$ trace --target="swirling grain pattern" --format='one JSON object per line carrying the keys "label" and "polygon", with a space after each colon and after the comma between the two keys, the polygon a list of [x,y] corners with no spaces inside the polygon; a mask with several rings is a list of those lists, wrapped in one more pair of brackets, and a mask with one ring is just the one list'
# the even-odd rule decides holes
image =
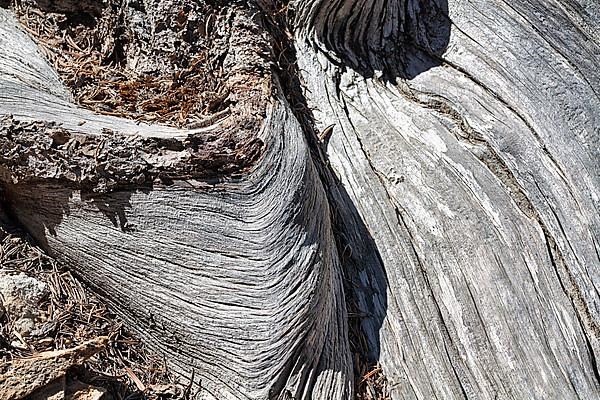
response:
{"label": "swirling grain pattern", "polygon": [[[364,250],[359,238],[347,244],[355,250],[351,265],[357,269],[364,286],[356,291],[364,309],[374,313],[362,324],[370,337],[373,356],[380,359],[394,398],[598,398],[599,392],[598,360],[600,260],[599,256],[600,130],[600,80],[596,66],[600,60],[600,40],[594,27],[600,22],[596,7],[562,1],[509,3],[491,0],[449,2],[447,18],[452,27],[443,56],[429,50],[423,40],[425,33],[394,42],[399,47],[424,49],[421,55],[399,50],[398,55],[413,73],[400,73],[394,80],[372,54],[385,54],[374,48],[362,54],[355,49],[386,29],[391,13],[403,22],[408,14],[395,11],[420,6],[427,2],[405,1],[371,2],[347,1],[339,8],[326,1],[297,2],[301,12],[296,31],[300,70],[307,85],[306,96],[321,126],[338,123],[327,150],[330,162],[350,199],[337,198],[355,205],[380,254],[379,258]],[[347,69],[338,60],[357,56],[376,73]],[[356,30],[345,11],[378,6],[387,12],[356,13]],[[433,18],[419,26],[437,28],[444,18]]]}
{"label": "swirling grain pattern", "polygon": [[[265,144],[261,158],[250,172],[211,179],[175,179],[171,185],[160,183],[96,194],[71,181],[46,179],[43,183],[11,183],[11,169],[0,166],[0,175],[12,212],[48,250],[68,264],[182,374],[201,384],[201,399],[353,399],[354,382],[345,297],[353,297],[358,305],[371,361],[381,363],[392,399],[573,399],[597,399],[600,395],[600,151],[600,2],[571,0],[505,2],[501,0],[292,0],[296,64],[305,88],[303,96],[319,129],[336,124],[326,146],[326,162],[311,155],[306,126],[300,126],[275,73],[268,83],[273,92],[262,92],[265,119],[256,135]],[[0,10],[0,42],[16,45],[0,47],[0,112],[24,120],[57,121],[65,130],[103,136],[105,127],[125,136],[186,139],[190,131],[132,123],[123,119],[94,115],[73,105],[66,89],[7,11]],[[274,61],[244,45],[252,35],[267,41],[258,6],[247,9],[236,7],[238,26],[245,28],[234,63],[263,62],[265,71]],[[195,133],[218,134],[218,125]]]}

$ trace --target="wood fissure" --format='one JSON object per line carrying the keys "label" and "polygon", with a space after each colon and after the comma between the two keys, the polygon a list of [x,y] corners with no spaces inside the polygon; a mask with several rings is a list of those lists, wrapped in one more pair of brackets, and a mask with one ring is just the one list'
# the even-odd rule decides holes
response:
{"label": "wood fissure", "polygon": [[[598,393],[595,333],[598,259],[596,255],[598,175],[596,130],[598,98],[589,84],[598,81],[596,72],[579,67],[571,74],[572,65],[588,65],[600,44],[584,40],[567,27],[571,39],[585,48],[588,59],[563,40],[557,60],[551,53],[556,51],[557,21],[569,19],[566,11],[522,1],[517,8],[549,18],[523,20],[494,0],[479,1],[476,5],[461,1],[435,2],[449,17],[437,19],[438,32],[444,31],[442,21],[448,22],[447,50],[433,51],[408,35],[396,41],[398,67],[391,69],[378,59],[388,53],[374,46],[378,38],[356,40],[382,28],[390,15],[403,22],[417,1],[371,2],[368,15],[362,1],[329,2],[318,1],[296,2],[304,13],[296,31],[300,70],[307,85],[305,94],[319,126],[339,125],[328,144],[328,159],[372,236],[376,247],[355,254],[369,272],[361,274],[361,284],[354,288],[364,310],[378,311],[364,327],[372,330],[370,344],[389,380],[392,398],[431,398],[559,397],[594,398]],[[441,333],[445,328],[458,353],[451,361],[436,344],[446,342]],[[429,292],[435,300],[444,323],[431,319]],[[418,267],[411,254],[418,254],[422,273],[428,277],[429,285],[418,285]],[[523,34],[543,26],[545,39]],[[564,337],[570,337],[578,347],[558,345]],[[565,385],[548,385],[546,379],[551,374]],[[546,241],[553,240],[559,252],[548,252]],[[566,272],[557,274],[555,265],[558,256]],[[582,90],[593,105],[577,99]],[[359,248],[360,238],[351,238],[349,246]],[[384,19],[377,6],[392,10]],[[398,209],[406,216],[404,224],[398,220]],[[368,252],[380,251],[381,261]],[[506,370],[507,361],[517,372]],[[531,362],[544,370],[531,369]]]}
{"label": "wood fissure", "polygon": [[377,365],[377,361],[368,356],[369,350],[365,342],[361,321],[360,311],[356,304],[355,294],[351,287],[358,275],[358,266],[350,262],[344,262],[343,255],[348,244],[345,238],[349,230],[342,221],[344,217],[337,210],[341,208],[353,209],[352,203],[340,202],[337,192],[341,189],[327,158],[326,152],[327,144],[336,126],[329,125],[320,132],[316,129],[314,117],[304,95],[297,63],[296,52],[293,41],[293,28],[290,24],[296,11],[289,2],[276,2],[271,5],[264,5],[267,14],[275,16],[268,22],[275,41],[274,46],[278,52],[275,57],[278,61],[277,72],[292,111],[299,122],[309,147],[313,160],[326,193],[333,225],[333,233],[338,251],[342,256],[343,273],[345,283],[344,287],[345,307],[348,311],[348,319],[350,342],[350,350],[353,355],[355,395],[357,399],[377,398],[383,400],[386,396],[385,376]]}
{"label": "wood fissure", "polygon": [[[109,63],[161,69],[153,55],[142,55],[147,42],[133,43],[122,36],[132,25],[131,15],[161,14],[138,33],[165,31],[179,39],[189,24],[219,31],[205,62],[216,62],[222,89],[215,91],[215,107],[203,105],[193,118],[176,117],[177,99],[163,115],[190,129],[135,122],[122,115],[99,115],[75,105],[67,88],[8,11],[0,8],[0,42],[13,41],[17,46],[0,46],[0,178],[8,207],[37,240],[92,286],[156,350],[167,355],[174,370],[201,386],[201,399],[396,399],[597,398],[600,394],[600,263],[598,247],[600,228],[599,122],[600,38],[590,27],[600,22],[599,1],[509,4],[502,0],[310,0],[238,2],[203,2],[216,16],[178,17],[183,1],[108,2],[122,26],[109,26],[108,50],[98,59]],[[71,38],[59,43],[68,51],[81,52],[88,44]],[[85,1],[79,7],[92,14],[97,6]],[[77,7],[66,0],[53,7]]]}

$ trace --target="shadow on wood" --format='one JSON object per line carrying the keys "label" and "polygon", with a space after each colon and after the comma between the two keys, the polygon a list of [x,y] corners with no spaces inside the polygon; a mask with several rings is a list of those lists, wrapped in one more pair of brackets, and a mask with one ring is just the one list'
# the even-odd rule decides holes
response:
{"label": "shadow on wood", "polygon": [[393,82],[397,79],[412,79],[421,73],[440,65],[440,58],[449,43],[451,22],[448,11],[448,0],[394,0],[382,2],[369,2],[365,0],[344,0],[340,2],[316,1],[298,2],[297,25],[311,27],[311,33],[323,52],[329,55],[333,63],[341,69],[349,68],[357,71],[367,78],[376,76],[380,79]]}

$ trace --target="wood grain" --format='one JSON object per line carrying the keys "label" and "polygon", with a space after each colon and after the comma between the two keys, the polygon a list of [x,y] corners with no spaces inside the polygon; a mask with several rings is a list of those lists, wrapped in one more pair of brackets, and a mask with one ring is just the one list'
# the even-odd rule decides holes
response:
{"label": "wood grain", "polygon": [[[282,96],[276,93],[263,113],[267,116],[256,136],[266,144],[260,164],[251,171],[237,177],[214,175],[203,180],[174,177],[168,185],[150,180],[135,188],[135,182],[101,189],[86,184],[98,171],[98,152],[88,157],[84,150],[72,153],[53,142],[57,132],[68,137],[87,136],[99,146],[117,139],[111,148],[132,147],[121,154],[106,154],[115,169],[119,161],[126,161],[120,171],[133,177],[136,163],[157,167],[160,162],[144,156],[148,142],[167,138],[184,142],[199,130],[185,131],[134,124],[126,120],[96,115],[73,106],[66,95],[61,98],[50,90],[19,80],[14,83],[9,75],[18,73],[34,81],[43,74],[54,77],[51,87],[61,87],[32,44],[7,12],[0,9],[2,34],[27,49],[34,62],[26,65],[14,49],[0,45],[5,54],[1,86],[27,95],[22,97],[3,90],[6,100],[0,100],[1,114],[9,114],[4,141],[8,152],[20,155],[16,160],[5,155],[3,169],[5,195],[16,217],[52,254],[68,265],[106,301],[153,349],[166,356],[176,372],[188,378],[194,376],[202,398],[220,399],[311,398],[351,398],[353,377],[347,338],[347,322],[337,250],[332,234],[327,201],[299,125]],[[236,25],[258,30],[247,11],[238,8]],[[238,51],[254,62],[253,49],[240,47]],[[57,121],[59,126],[47,126],[43,121]],[[37,96],[28,103],[29,90]],[[167,162],[165,171],[177,171]],[[213,127],[206,136],[220,132]],[[81,117],[86,124],[75,123]],[[168,153],[159,153],[164,161]]]}
{"label": "wood grain", "polygon": [[[20,165],[3,162],[0,176],[11,211],[50,252],[69,265],[185,377],[194,373],[204,399],[352,399],[354,384],[345,298],[352,298],[358,304],[371,362],[380,362],[392,399],[523,399],[594,399],[600,396],[598,365],[600,350],[600,95],[600,3],[576,1],[426,0],[293,0],[297,78],[306,86],[303,94],[290,94],[273,72],[259,102],[264,119],[254,135],[264,143],[260,159],[243,173],[120,186],[97,192],[75,180],[39,174],[58,164],[51,159],[40,161],[38,148]],[[56,121],[67,131],[104,137],[107,128],[122,136],[185,141],[192,132],[92,114],[73,105],[67,91],[8,12],[0,8],[0,45],[0,64],[0,113],[21,121]],[[313,132],[304,119],[301,124],[283,95],[293,95],[312,112],[317,131],[328,133],[317,151],[307,133]],[[253,5],[236,11],[246,39],[254,35],[270,38]],[[235,62],[277,62],[246,49],[235,54]],[[208,135],[220,132],[217,125],[195,132]],[[326,150],[326,160],[310,156]],[[18,172],[38,179],[19,179]]]}
{"label": "wood grain", "polygon": [[[356,291],[365,313],[373,315],[362,323],[371,341],[372,357],[381,361],[393,398],[594,398],[599,396],[599,271],[600,111],[598,63],[600,54],[598,3],[524,1],[510,4],[494,0],[435,2],[373,2],[348,0],[334,3],[322,1],[297,2],[304,11],[297,22],[297,52],[309,103],[320,126],[339,124],[328,146],[329,161],[342,189],[333,190],[339,201],[354,204],[377,249],[363,245],[361,236],[346,235],[354,258],[348,263],[364,286]],[[443,56],[435,53],[424,41],[429,37],[426,30],[404,29],[405,48],[396,51],[404,67],[395,72],[380,66],[386,45],[358,52],[355,47],[385,36],[386,25],[432,27],[425,12],[411,17],[402,12],[427,4],[446,10],[452,27]],[[342,60],[354,58],[362,68],[347,69]],[[376,5],[379,13],[353,13]],[[387,24],[372,21],[377,15],[386,16]]]}

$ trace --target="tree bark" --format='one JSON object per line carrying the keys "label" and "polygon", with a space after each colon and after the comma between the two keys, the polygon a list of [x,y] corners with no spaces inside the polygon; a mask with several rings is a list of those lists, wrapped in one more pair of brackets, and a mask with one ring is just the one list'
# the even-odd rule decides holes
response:
{"label": "tree bark", "polygon": [[574,398],[591,399],[600,397],[599,355],[600,351],[600,72],[600,3],[559,0],[545,3],[529,0],[509,4],[496,0],[391,0],[297,0],[289,4],[293,37],[285,34],[285,20],[273,15],[274,3],[231,4],[222,29],[228,30],[227,84],[235,99],[230,117],[197,129],[178,129],[92,113],[75,105],[65,86],[9,11],[0,9],[0,174],[6,206],[45,248],[72,268],[154,349],[166,355],[176,371],[200,384],[204,399],[353,399],[355,350],[347,318],[360,314],[360,329],[366,338],[365,357],[381,365],[391,398]]}

